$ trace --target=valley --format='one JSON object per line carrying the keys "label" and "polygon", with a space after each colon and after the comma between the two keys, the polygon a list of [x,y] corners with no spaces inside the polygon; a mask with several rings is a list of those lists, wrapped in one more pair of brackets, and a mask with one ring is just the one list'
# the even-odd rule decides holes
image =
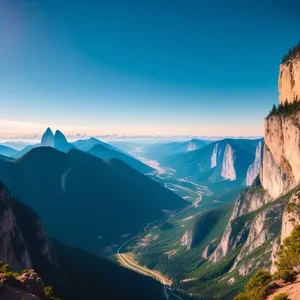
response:
{"label": "valley", "polygon": [[300,43],[294,44],[299,32],[300,1],[194,1],[96,1],[35,0],[23,1],[1,0],[0,8],[0,300],[300,300]]}

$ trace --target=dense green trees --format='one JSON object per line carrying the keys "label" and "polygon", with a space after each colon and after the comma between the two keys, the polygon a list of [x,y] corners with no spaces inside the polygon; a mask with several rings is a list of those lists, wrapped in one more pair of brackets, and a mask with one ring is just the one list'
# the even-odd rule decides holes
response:
{"label": "dense green trees", "polygon": [[295,97],[293,102],[289,103],[287,99],[284,103],[285,104],[279,104],[277,108],[274,103],[272,109],[267,117],[268,118],[275,115],[290,115],[294,114],[298,111],[300,111],[300,100],[297,98],[299,97]]}
{"label": "dense green trees", "polygon": [[[298,270],[300,266],[300,225],[296,225],[293,230],[290,236],[285,239],[280,249],[277,254],[277,260],[276,264],[277,268],[277,272],[273,276],[268,272],[263,270],[259,270],[249,281],[245,286],[245,292],[237,295],[233,300],[264,300],[272,288],[271,281],[275,279],[284,279],[285,282],[293,282],[296,278]],[[288,299],[287,297],[285,298],[277,298],[280,299]]]}
{"label": "dense green trees", "polygon": [[245,286],[245,292],[238,295],[233,299],[236,300],[264,300],[265,298],[268,294],[270,289],[269,285],[272,279],[272,278],[271,274],[267,271],[263,270],[258,270],[256,273],[249,281]]}
{"label": "dense green trees", "polygon": [[293,230],[290,236],[285,239],[281,248],[277,254],[277,260],[276,265],[278,270],[275,275],[276,278],[281,278],[288,282],[293,282],[296,278],[297,272],[295,271],[299,268],[300,264],[300,225],[296,225]]}

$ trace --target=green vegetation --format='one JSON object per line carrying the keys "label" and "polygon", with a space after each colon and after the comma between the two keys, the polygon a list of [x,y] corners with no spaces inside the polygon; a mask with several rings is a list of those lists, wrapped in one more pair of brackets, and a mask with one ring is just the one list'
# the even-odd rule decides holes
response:
{"label": "green vegetation", "polygon": [[2,261],[0,261],[0,273],[2,274],[2,278],[6,281],[6,280],[10,280],[15,278],[20,275],[19,273],[15,271],[6,263]]}
{"label": "green vegetation", "polygon": [[287,282],[291,282],[295,281],[297,273],[295,272],[294,268],[300,265],[300,225],[296,225],[293,230],[290,236],[285,239],[281,248],[277,254],[278,261],[277,259],[276,265],[278,270],[275,274],[276,278],[282,278]]}
{"label": "green vegetation", "polygon": [[266,271],[262,270],[258,270],[256,273],[249,281],[245,286],[245,292],[238,295],[233,299],[236,300],[264,300],[265,298],[268,294],[270,290],[270,285],[269,285],[272,279],[272,277],[270,273]]}
{"label": "green vegetation", "polygon": [[[293,282],[296,280],[297,272],[293,269],[300,265],[300,225],[294,226],[294,228],[290,236],[285,239],[281,248],[277,254],[278,260],[276,263],[277,268],[277,272],[273,276],[268,272],[263,270],[259,270],[249,281],[245,286],[245,292],[237,295],[233,300],[264,300],[267,295],[269,294],[272,289],[271,281],[275,279],[282,279],[286,282]],[[283,293],[276,296],[276,300],[288,299],[288,295]]]}
{"label": "green vegetation", "polygon": [[274,297],[274,300],[290,300],[289,296],[288,298],[288,293],[281,293],[277,295]]}
{"label": "green vegetation", "polygon": [[267,117],[268,118],[272,116],[281,115],[286,116],[290,116],[296,114],[300,109],[300,100],[296,95],[293,102],[289,103],[287,99],[284,103],[285,104],[279,104],[277,108],[274,103],[272,109]]}
{"label": "green vegetation", "polygon": [[54,294],[53,287],[51,286],[45,286],[44,289],[44,293],[47,298],[47,299],[52,300],[60,300],[60,299],[55,297]]}
{"label": "green vegetation", "polygon": [[282,59],[282,63],[284,63],[291,59],[296,58],[298,55],[299,57],[300,51],[300,41],[297,45],[290,49],[288,53],[284,55]]}

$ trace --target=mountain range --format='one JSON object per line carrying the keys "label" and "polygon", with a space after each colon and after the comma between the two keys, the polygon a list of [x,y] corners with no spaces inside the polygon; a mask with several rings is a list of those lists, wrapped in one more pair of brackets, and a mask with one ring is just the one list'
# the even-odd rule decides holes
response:
{"label": "mountain range", "polygon": [[[255,161],[255,155],[256,149],[261,140],[229,139],[225,139],[211,143],[197,150],[178,154],[165,157],[159,161],[164,165],[170,167],[176,171],[175,176],[180,177],[187,177],[199,183],[207,183],[211,185],[224,180],[237,183],[238,185],[244,184],[249,166]],[[256,169],[260,169],[260,165],[257,165]]]}
{"label": "mountain range", "polygon": [[50,147],[39,147],[31,150],[20,158],[14,161],[0,160],[0,178],[7,186],[14,196],[35,210],[43,219],[50,236],[71,245],[98,252],[104,247],[120,242],[122,234],[134,233],[147,224],[164,216],[164,211],[171,211],[184,207],[187,203],[175,194],[158,183],[143,175],[118,159],[110,159],[104,160],[73,148],[67,154]]}
{"label": "mountain range", "polygon": [[94,138],[90,138],[85,140],[79,140],[75,142],[71,143],[67,141],[67,139],[61,131],[57,130],[54,135],[50,128],[47,128],[41,138],[41,142],[39,144],[27,145],[22,149],[18,151],[10,147],[4,145],[0,145],[0,154],[6,156],[14,158],[19,158],[26,153],[32,149],[39,147],[52,147],[58,150],[63,152],[67,152],[72,149],[76,149],[87,152],[93,155],[103,159],[116,158],[120,159],[140,172],[144,174],[152,172],[153,168],[141,162],[133,157],[127,153],[117,148],[110,145],[99,140]]}
{"label": "mountain range", "polygon": [[[0,227],[2,231],[0,237],[0,258],[9,264],[13,270],[24,274],[15,279],[5,280],[4,286],[0,278],[0,299],[19,299],[43,299],[52,300],[52,297],[45,297],[43,289],[44,285],[52,285],[56,295],[65,300],[100,299],[152,299],[165,299],[163,288],[158,282],[121,267],[110,261],[92,253],[60,243],[54,240],[50,240],[38,215],[27,206],[12,197],[4,185],[0,181]],[[43,279],[33,276],[32,268],[34,268]],[[0,267],[0,277],[3,271]],[[29,277],[23,281],[25,275]],[[25,292],[28,298],[24,298]]]}
{"label": "mountain range", "polygon": [[[239,193],[232,207],[220,206],[214,210],[201,212],[193,211],[170,221],[165,227],[152,230],[152,239],[147,248],[141,247],[141,240],[137,241],[134,247],[135,257],[142,264],[153,267],[174,281],[176,288],[200,299],[233,299],[238,292],[242,292],[235,300],[246,299],[298,299],[299,295],[293,283],[299,276],[300,188],[300,101],[300,88],[300,49],[299,44],[295,49],[291,50],[280,66],[279,83],[280,104],[276,108],[275,104],[265,120],[265,130],[264,139],[248,141],[227,139],[214,142],[198,150],[167,157],[162,159],[162,163],[175,169],[179,176],[190,177],[199,182],[210,182],[212,187],[222,181],[224,189],[234,182],[241,184],[243,188]],[[279,295],[276,287],[285,286],[288,293]],[[269,279],[265,282],[261,275]]]}
{"label": "mountain range", "polygon": [[183,142],[158,143],[153,144],[145,147],[144,155],[148,157],[159,161],[163,158],[169,156],[181,153],[183,153],[199,149],[209,144],[211,141],[206,140],[192,139],[191,140]]}

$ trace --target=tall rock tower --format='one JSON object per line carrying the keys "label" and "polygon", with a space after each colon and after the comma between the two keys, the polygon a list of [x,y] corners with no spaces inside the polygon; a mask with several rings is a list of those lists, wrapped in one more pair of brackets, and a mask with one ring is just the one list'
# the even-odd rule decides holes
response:
{"label": "tall rock tower", "polygon": [[46,146],[53,147],[54,145],[54,135],[51,129],[50,130],[49,126],[43,135],[41,139],[41,146]]}

